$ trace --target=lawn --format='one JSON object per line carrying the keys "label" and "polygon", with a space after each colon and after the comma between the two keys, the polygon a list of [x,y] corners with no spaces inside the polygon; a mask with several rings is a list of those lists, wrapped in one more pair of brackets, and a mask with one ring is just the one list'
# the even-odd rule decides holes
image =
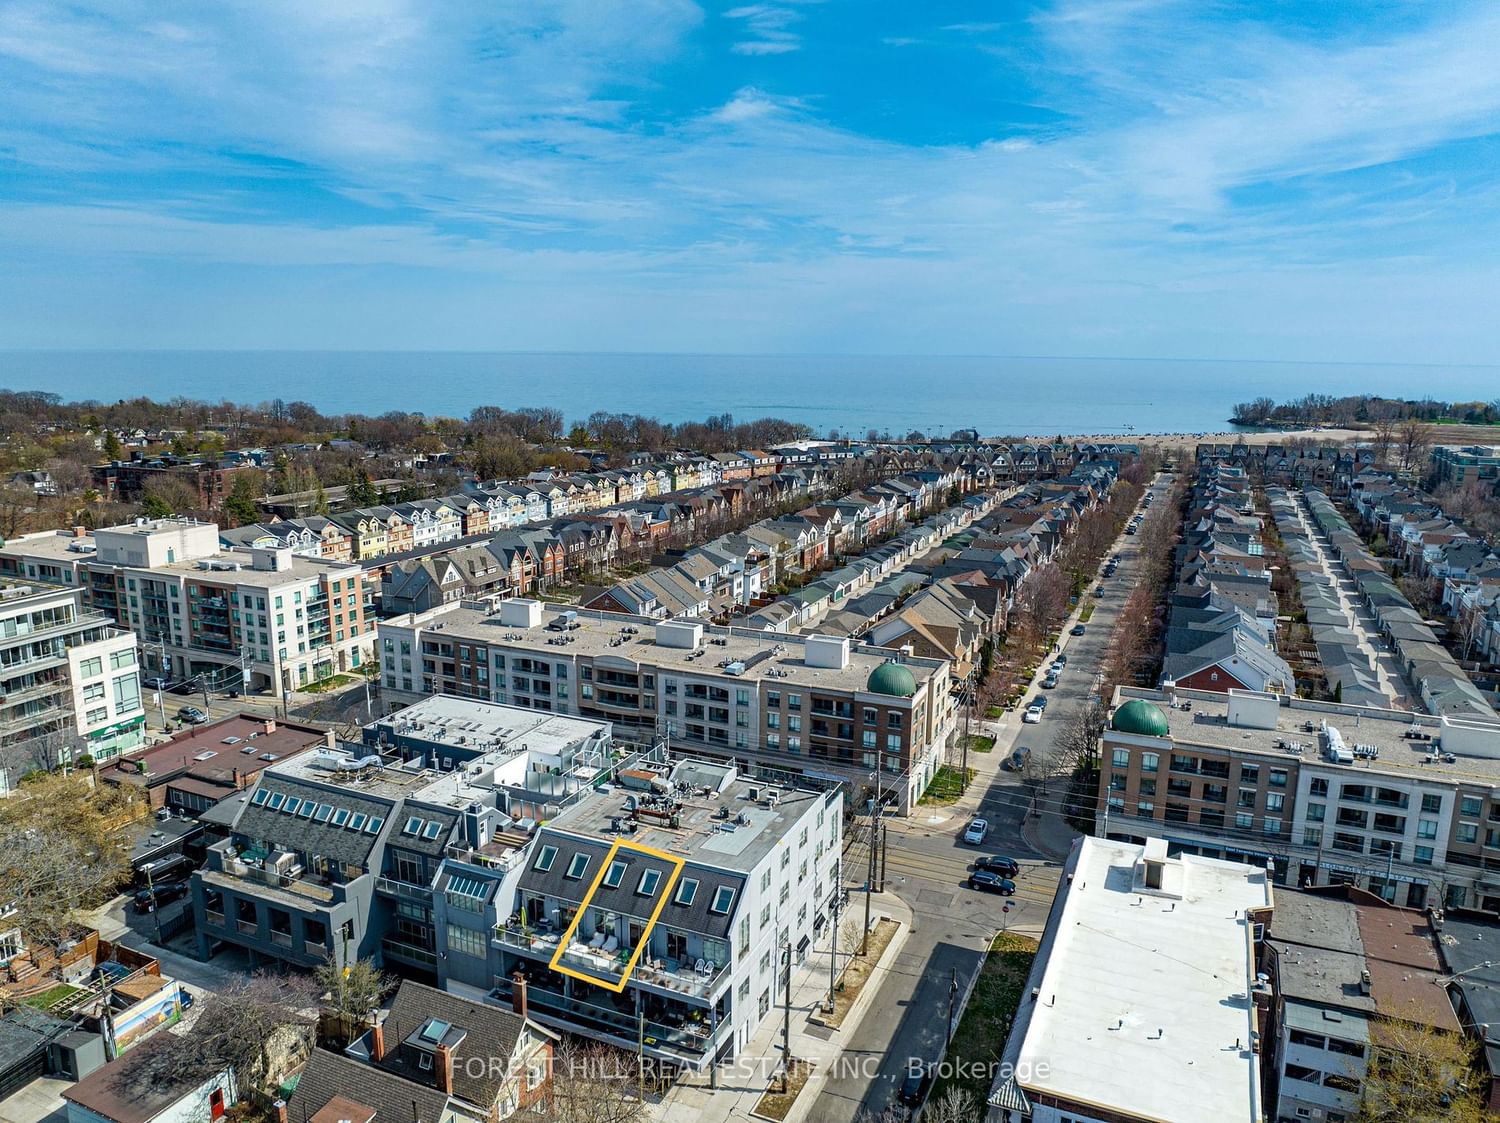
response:
{"label": "lawn", "polygon": [[929,1102],[936,1103],[951,1089],[956,1088],[970,1096],[974,1104],[983,1104],[990,1087],[989,1071],[1001,1058],[1011,1021],[1019,1005],[1038,945],[1034,939],[1010,933],[1000,933],[993,940],[976,984],[956,1030],[943,1071],[931,1092]]}
{"label": "lawn", "polygon": [[346,674],[336,674],[322,680],[297,687],[298,692],[305,693],[327,693],[339,690],[362,681],[358,676]]}
{"label": "lawn", "polygon": [[1087,623],[1091,618],[1094,612],[1095,602],[1090,599],[1084,606],[1079,616],[1079,623]]}
{"label": "lawn", "polygon": [[74,994],[79,992],[79,988],[63,983],[25,999],[25,1004],[45,1011],[50,1010]]}
{"label": "lawn", "polygon": [[994,720],[999,720],[1003,715],[1003,711],[1001,707],[997,705],[992,705],[985,708],[984,715],[987,719]]}
{"label": "lawn", "polygon": [[[945,765],[940,767],[922,796],[918,801],[919,805],[941,805],[954,803],[961,796],[963,787],[963,776],[960,769]],[[968,779],[973,780],[974,770],[970,768]]]}
{"label": "lawn", "polygon": [[995,744],[996,738],[989,735],[976,734],[969,737],[969,749],[974,752],[985,753],[991,752]]}

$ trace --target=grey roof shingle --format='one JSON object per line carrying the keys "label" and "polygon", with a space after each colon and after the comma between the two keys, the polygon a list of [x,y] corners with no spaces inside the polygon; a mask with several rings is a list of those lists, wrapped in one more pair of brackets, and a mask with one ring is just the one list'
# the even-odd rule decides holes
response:
{"label": "grey roof shingle", "polygon": [[[446,1114],[449,1098],[434,1087],[404,1078],[400,1075],[317,1047],[313,1052],[289,1101],[289,1118],[298,1121],[312,1117],[338,1095],[373,1109],[377,1120],[397,1120],[401,1123],[440,1123]],[[455,1081],[459,1069],[455,1064]]]}

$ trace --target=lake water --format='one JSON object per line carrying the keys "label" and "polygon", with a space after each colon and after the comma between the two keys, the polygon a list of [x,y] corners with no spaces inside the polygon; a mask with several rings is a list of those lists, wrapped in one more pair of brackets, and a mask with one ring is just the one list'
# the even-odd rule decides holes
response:
{"label": "lake water", "polygon": [[817,430],[947,433],[956,428],[978,428],[982,434],[1023,434],[1223,431],[1233,403],[1265,395],[1281,401],[1311,392],[1470,400],[1495,397],[1500,368],[1068,358],[407,352],[11,352],[0,352],[0,387],[52,391],[70,400],[177,396],[256,403],[276,399],[309,401],[325,412],[412,410],[432,415],[464,416],[477,405],[557,407],[572,422],[596,410],[639,413],[679,422],[727,412],[740,420],[773,415],[802,422]]}

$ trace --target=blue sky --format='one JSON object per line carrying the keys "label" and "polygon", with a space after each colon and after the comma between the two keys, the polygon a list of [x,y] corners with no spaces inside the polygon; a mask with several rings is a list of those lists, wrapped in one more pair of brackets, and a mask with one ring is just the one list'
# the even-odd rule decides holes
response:
{"label": "blue sky", "polygon": [[1094,355],[1488,363],[1500,353],[1500,228],[1500,6],[1492,4],[1061,0],[1055,3],[862,0],[453,2],[259,0],[210,5],[159,0],[8,0],[0,23],[0,347],[341,348]]}

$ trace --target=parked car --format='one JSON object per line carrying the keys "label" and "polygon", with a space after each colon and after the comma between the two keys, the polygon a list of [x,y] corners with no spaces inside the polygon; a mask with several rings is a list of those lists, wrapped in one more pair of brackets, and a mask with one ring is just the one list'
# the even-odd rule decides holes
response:
{"label": "parked car", "polygon": [[932,1066],[919,1062],[910,1065],[897,1093],[897,1097],[900,1103],[910,1108],[916,1108],[921,1104],[924,1091],[932,1071]]}
{"label": "parked car", "polygon": [[1056,688],[1059,682],[1058,677],[1054,674],[1050,674],[1043,679],[1039,685],[1041,689],[1048,690]]}
{"label": "parked car", "polygon": [[967,844],[977,845],[982,843],[987,836],[989,828],[988,822],[983,818],[976,818],[970,821],[963,834],[962,841]]}
{"label": "parked car", "polygon": [[1046,696],[1039,696],[1032,702],[1032,707],[1041,710],[1046,710],[1049,700]]}
{"label": "parked car", "polygon": [[197,679],[188,679],[167,687],[171,693],[182,695],[191,695],[198,692]]}
{"label": "parked car", "polygon": [[975,863],[975,869],[997,873],[1004,877],[1013,878],[1019,874],[1020,867],[1016,859],[1005,856],[986,856],[978,859]]}
{"label": "parked car", "polygon": [[1007,771],[1023,771],[1031,759],[1032,751],[1029,747],[1017,746],[1002,764]]}
{"label": "parked car", "polygon": [[1086,624],[1078,623],[1070,631],[1071,636],[1082,636],[1086,634]]}
{"label": "parked car", "polygon": [[1027,709],[1023,714],[1022,720],[1024,724],[1036,724],[1040,722],[1042,718],[1042,709],[1034,706]]}
{"label": "parked car", "polygon": [[1016,885],[1014,881],[1003,877],[998,873],[985,870],[976,870],[969,877],[968,882],[969,888],[996,893],[1005,896],[1015,895]]}
{"label": "parked car", "polygon": [[1055,668],[1062,668],[1067,666],[1068,662],[1068,657],[1064,654],[1058,654],[1051,665]]}
{"label": "parked car", "polygon": [[186,896],[189,891],[189,882],[170,882],[156,885],[153,891],[151,888],[137,890],[133,896],[133,909],[138,913],[149,913],[152,909]]}
{"label": "parked car", "polygon": [[166,677],[160,676],[153,676],[143,679],[142,686],[149,690],[161,690],[169,687],[169,681]]}
{"label": "parked car", "polygon": [[176,716],[178,720],[194,725],[206,723],[209,719],[208,714],[198,706],[183,706],[177,712]]}

